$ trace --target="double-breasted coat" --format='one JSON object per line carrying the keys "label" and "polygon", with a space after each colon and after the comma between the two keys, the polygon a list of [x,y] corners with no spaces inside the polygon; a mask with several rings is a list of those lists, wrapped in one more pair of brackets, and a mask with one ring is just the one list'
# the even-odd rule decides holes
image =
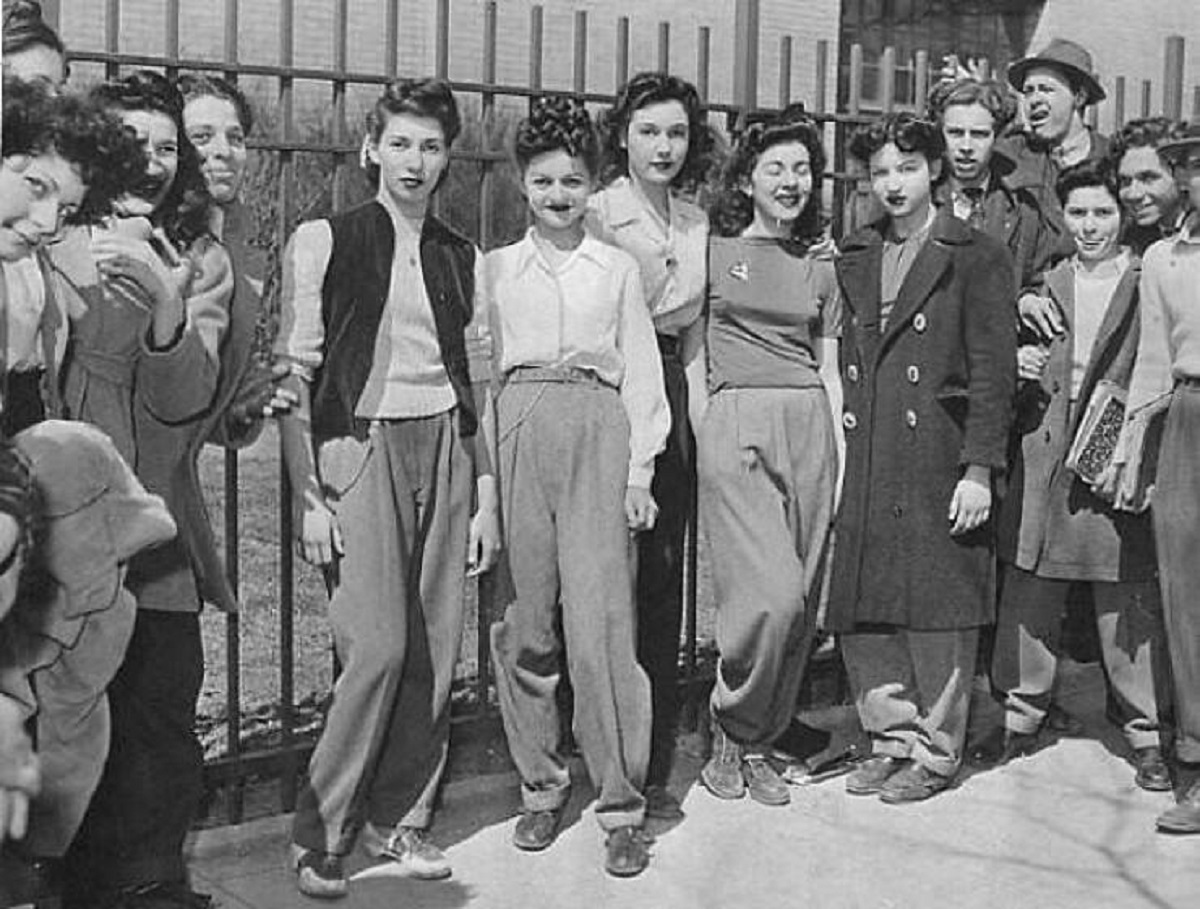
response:
{"label": "double-breasted coat", "polygon": [[1076,580],[1109,581],[1147,581],[1156,577],[1156,556],[1149,513],[1115,512],[1065,466],[1065,457],[1099,380],[1128,388],[1139,339],[1138,292],[1140,265],[1135,261],[1126,269],[1106,309],[1086,366],[1076,408],[1069,405],[1076,314],[1074,264],[1066,260],[1046,275],[1044,291],[1057,303],[1067,329],[1050,344],[1048,362],[1039,381],[1022,382],[1017,398],[1018,447],[1014,454],[1008,492],[999,516],[1000,560],[1043,577]]}
{"label": "double-breasted coat", "polygon": [[924,630],[967,628],[990,622],[994,614],[994,524],[991,520],[972,532],[952,537],[948,512],[954,491],[967,465],[981,465],[998,474],[1005,468],[1015,386],[1016,325],[1014,268],[1009,253],[1000,242],[973,230],[943,209],[936,218],[899,291],[885,328],[880,330],[882,244],[887,221],[877,222],[846,239],[836,267],[845,309],[840,361],[844,398],[842,421],[846,438],[846,470],[838,518],[828,623],[833,631],[851,631],[861,624],[882,624]]}

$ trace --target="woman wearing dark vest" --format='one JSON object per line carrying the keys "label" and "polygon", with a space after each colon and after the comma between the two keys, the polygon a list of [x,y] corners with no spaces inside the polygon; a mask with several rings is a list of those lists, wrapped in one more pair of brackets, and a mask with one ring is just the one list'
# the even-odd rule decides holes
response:
{"label": "woman wearing dark vest", "polygon": [[[295,817],[293,854],[299,888],[307,896],[339,897],[348,891],[343,862],[363,824],[368,852],[398,863],[411,876],[435,880],[451,874],[445,855],[425,837],[447,751],[450,685],[462,638],[464,569],[489,569],[500,543],[493,477],[476,475],[473,446],[477,422],[468,375],[465,334],[475,312],[477,249],[428,212],[429,200],[444,177],[460,122],[453,94],[441,80],[401,80],[390,83],[369,114],[363,156],[378,189],[375,200],[336,216],[300,225],[284,255],[282,323],[275,351],[290,363],[299,405],[280,422],[301,555],[327,572],[334,641],[343,668]],[[470,504],[477,493],[480,508],[471,519]]]}

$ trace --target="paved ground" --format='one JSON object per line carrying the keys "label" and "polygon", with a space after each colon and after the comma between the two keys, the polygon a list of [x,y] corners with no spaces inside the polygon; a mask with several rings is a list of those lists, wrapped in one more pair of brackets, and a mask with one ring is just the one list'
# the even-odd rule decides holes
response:
{"label": "paved ground", "polygon": [[[454,863],[454,877],[443,883],[398,880],[359,857],[345,909],[408,907],[415,909],[557,909],[563,907],[634,909],[731,909],[777,907],[828,909],[1075,909],[1194,909],[1200,905],[1200,837],[1169,837],[1154,832],[1153,818],[1171,803],[1171,795],[1145,793],[1134,786],[1120,735],[1104,724],[1100,675],[1094,667],[1070,673],[1061,700],[1087,721],[1089,738],[1063,739],[1003,768],[971,774],[956,788],[925,803],[897,807],[845,794],[841,778],[795,789],[788,808],[765,808],[749,801],[718,802],[695,783],[700,756],[683,754],[675,789],[684,797],[685,821],[659,833],[651,867],[637,879],[621,881],[607,877],[601,869],[602,841],[582,790],[573,801],[567,828],[553,847],[542,854],[520,854],[508,842],[518,805],[514,779],[494,776],[457,785],[449,791],[434,832]],[[284,866],[287,817],[202,834],[195,847],[196,886],[218,895],[226,909],[264,909],[318,905],[298,895]]]}

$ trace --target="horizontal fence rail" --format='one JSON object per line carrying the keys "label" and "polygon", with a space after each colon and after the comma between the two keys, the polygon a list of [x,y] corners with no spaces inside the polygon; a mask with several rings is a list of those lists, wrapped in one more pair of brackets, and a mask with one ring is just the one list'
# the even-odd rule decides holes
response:
{"label": "horizontal fence rail", "polygon": [[[330,67],[296,66],[297,0],[278,0],[277,62],[241,58],[239,25],[247,0],[224,0],[221,58],[199,59],[180,54],[181,0],[165,0],[164,54],[130,53],[121,49],[118,37],[124,7],[121,0],[104,0],[104,30],[97,47],[71,47],[71,62],[101,68],[106,79],[136,67],[221,73],[232,81],[271,80],[269,98],[257,100],[262,124],[250,140],[266,179],[251,201],[260,221],[260,242],[274,257],[299,220],[341,209],[370,193],[358,168],[360,125],[350,126],[352,90],[382,86],[398,74],[419,75],[401,61],[399,0],[384,2],[382,71],[368,72],[354,68],[349,46],[350,0],[333,0]],[[477,78],[449,80],[463,101],[469,133],[453,150],[455,181],[438,193],[437,210],[486,249],[513,240],[524,225],[524,210],[512,185],[497,173],[508,166],[504,131],[519,112],[511,107],[546,91],[546,5],[532,5],[526,25],[527,77],[524,85],[497,82],[501,4],[493,0],[482,5]],[[836,42],[818,40],[802,46],[794,36],[783,35],[772,52],[778,109],[800,99],[824,129],[831,164],[824,201],[835,236],[854,226],[859,176],[848,168],[845,146],[849,132],[881,111],[923,109],[934,73],[927,50],[901,62],[891,48],[869,61],[855,44],[844,61],[835,60]],[[279,778],[278,811],[295,808],[297,776],[312,746],[312,734],[298,730],[295,678],[297,573],[293,555],[290,492],[284,471],[278,473],[279,588],[277,733],[268,746],[248,748],[243,740],[242,619],[228,615],[225,633],[225,753],[207,763],[209,785],[227,787],[226,820],[237,823],[244,815],[244,783],[258,776]],[[735,0],[733,98],[715,103],[710,99],[712,44],[722,39],[707,24],[696,27],[693,57],[676,53],[676,32],[668,21],[659,23],[654,35],[655,64],[694,81],[718,130],[728,135],[740,117],[757,110],[763,55],[758,0]],[[579,10],[572,19],[570,85],[552,89],[596,106],[608,105],[632,70],[631,17],[616,16],[610,91],[600,91],[588,65],[594,23],[590,13]],[[475,670],[456,721],[467,721],[493,710],[486,628],[492,617],[490,583],[484,578],[477,596]],[[681,648],[684,686],[693,694],[706,684],[699,649],[697,533],[691,526],[687,556],[685,633]],[[239,456],[228,450],[223,467],[225,556],[235,590],[241,580]],[[1115,124],[1150,112],[1151,85],[1118,78],[1108,86]],[[1167,115],[1179,117],[1184,100],[1184,39],[1170,38],[1165,51],[1163,99]],[[433,74],[450,75],[452,47],[450,0],[434,0]],[[310,82],[324,86],[328,97],[319,134],[305,128],[297,88]],[[812,96],[792,98],[793,74],[811,66]],[[838,87],[829,83],[841,70],[848,86],[845,110],[834,110]],[[54,23],[65,4],[59,0],[43,0],[47,16]],[[1200,118],[1200,88],[1192,88],[1193,115]],[[478,349],[472,367],[487,366]]]}

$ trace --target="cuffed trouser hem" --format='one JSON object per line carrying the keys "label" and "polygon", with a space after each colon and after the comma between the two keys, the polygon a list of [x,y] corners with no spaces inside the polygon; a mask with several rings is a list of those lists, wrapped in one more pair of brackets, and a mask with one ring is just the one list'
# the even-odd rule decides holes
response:
{"label": "cuffed trouser hem", "polygon": [[1036,734],[1040,729],[1045,719],[1046,711],[1035,707],[1025,702],[1020,702],[1018,707],[1013,702],[1018,700],[1011,692],[1007,700],[1004,721],[1004,728],[1010,732],[1018,734],[1029,735]]}
{"label": "cuffed trouser hem", "polygon": [[1180,761],[1191,764],[1200,764],[1200,740],[1181,736],[1175,740],[1175,752],[1176,756]]}
{"label": "cuffed trouser hem", "polygon": [[608,832],[627,826],[640,827],[644,824],[645,812],[643,808],[626,811],[596,811],[596,819],[601,829]]}
{"label": "cuffed trouser hem", "polygon": [[522,805],[526,811],[554,811],[563,807],[568,801],[570,794],[570,785],[535,787],[522,783],[521,792]]}

